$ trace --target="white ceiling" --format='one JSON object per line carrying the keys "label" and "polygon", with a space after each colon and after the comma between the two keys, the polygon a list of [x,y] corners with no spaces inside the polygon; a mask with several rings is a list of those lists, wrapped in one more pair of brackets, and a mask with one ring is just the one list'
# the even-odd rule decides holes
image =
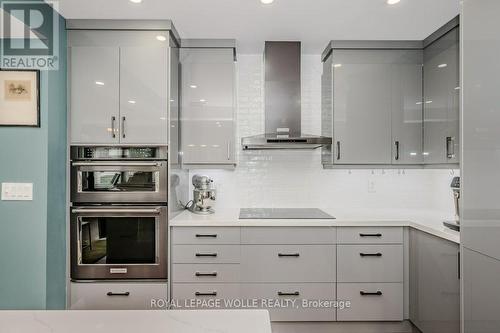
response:
{"label": "white ceiling", "polygon": [[390,39],[421,40],[459,13],[459,0],[403,0],[398,4],[390,6],[386,4],[386,0],[276,0],[270,5],[262,5],[259,0],[145,0],[139,5],[126,0],[59,0],[59,10],[65,18],[162,19],[172,19],[182,38],[234,38],[238,40],[238,53],[261,53],[264,40],[301,40],[304,53],[319,54],[330,39]]}

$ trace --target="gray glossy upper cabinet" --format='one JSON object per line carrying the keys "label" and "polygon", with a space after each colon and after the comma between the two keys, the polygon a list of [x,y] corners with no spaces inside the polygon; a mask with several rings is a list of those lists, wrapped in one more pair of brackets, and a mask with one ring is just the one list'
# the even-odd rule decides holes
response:
{"label": "gray glossy upper cabinet", "polygon": [[156,144],[167,143],[167,101],[168,53],[168,47],[120,47],[120,123],[121,127],[120,138],[120,143],[145,144]]}
{"label": "gray glossy upper cabinet", "polygon": [[429,164],[446,164],[459,162],[459,99],[460,95],[459,60],[459,28],[457,26],[424,48],[424,163]]}
{"label": "gray glossy upper cabinet", "polygon": [[[169,31],[141,31],[137,26],[141,22],[90,20],[96,26],[95,30],[90,30],[90,23],[82,22],[70,23],[71,27],[68,34],[69,58],[69,101],[72,144],[168,144],[169,74],[169,62],[170,48],[175,42],[169,35]],[[137,31],[119,30],[124,27],[137,28]],[[110,25],[117,26],[116,30],[110,30]],[[85,29],[80,29],[79,25],[83,24]]]}
{"label": "gray glossy upper cabinet", "polygon": [[459,245],[418,230],[410,229],[410,320],[424,333],[460,333],[460,299],[459,260]]}
{"label": "gray glossy upper cabinet", "polygon": [[181,48],[180,52],[181,74],[181,147],[184,165],[235,165],[235,160],[235,77],[235,67],[234,48]]}
{"label": "gray glossy upper cabinet", "polygon": [[333,49],[330,55],[324,61],[322,84],[322,136],[333,136],[333,147],[323,149],[323,164],[328,165],[363,165],[418,164],[422,162],[422,52],[419,48],[414,50],[372,49]]}
{"label": "gray glossy upper cabinet", "polygon": [[99,143],[104,144],[119,143],[119,48],[103,47],[79,46],[70,48],[68,54],[69,58],[69,82],[70,88],[69,105],[71,113],[71,143],[76,144]]}

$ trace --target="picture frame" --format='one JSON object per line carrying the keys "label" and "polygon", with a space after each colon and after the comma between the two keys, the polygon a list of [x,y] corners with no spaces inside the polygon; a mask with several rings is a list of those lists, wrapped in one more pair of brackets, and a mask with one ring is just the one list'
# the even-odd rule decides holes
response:
{"label": "picture frame", "polygon": [[10,69],[0,68],[0,127],[33,127],[38,128],[41,126],[40,121],[40,70]]}

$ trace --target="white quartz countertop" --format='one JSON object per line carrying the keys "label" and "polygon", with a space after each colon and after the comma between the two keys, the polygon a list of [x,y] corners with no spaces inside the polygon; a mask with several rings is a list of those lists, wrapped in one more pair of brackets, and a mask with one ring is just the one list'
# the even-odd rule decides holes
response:
{"label": "white quartz countertop", "polygon": [[411,227],[456,243],[460,243],[460,236],[459,232],[451,230],[443,225],[443,221],[448,221],[453,220],[452,214],[434,211],[422,211],[402,210],[380,211],[375,210],[350,212],[344,212],[321,208],[324,211],[335,217],[335,219],[315,219],[311,220],[301,219],[239,219],[239,207],[234,209],[218,210],[213,214],[207,215],[200,215],[194,214],[188,211],[184,211],[170,221],[170,226],[239,226],[243,227],[254,226],[268,226],[272,227],[281,226],[336,226],[340,227],[353,226],[396,226]]}
{"label": "white quartz countertop", "polygon": [[270,319],[267,310],[148,310],[144,311],[128,310],[91,310],[85,311],[70,310],[66,311],[0,311],[0,333],[7,333],[132,333],[142,332],[153,333],[205,333],[209,332],[226,333],[271,333]]}

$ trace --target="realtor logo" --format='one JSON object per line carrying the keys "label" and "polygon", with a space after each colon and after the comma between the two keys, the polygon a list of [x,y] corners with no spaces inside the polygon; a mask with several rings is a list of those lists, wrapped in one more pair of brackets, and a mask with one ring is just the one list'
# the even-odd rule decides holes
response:
{"label": "realtor logo", "polygon": [[45,2],[39,1],[1,1],[1,36],[2,40],[1,65],[2,68],[54,70],[58,69],[59,39],[59,18],[56,10],[56,3],[49,1]]}

